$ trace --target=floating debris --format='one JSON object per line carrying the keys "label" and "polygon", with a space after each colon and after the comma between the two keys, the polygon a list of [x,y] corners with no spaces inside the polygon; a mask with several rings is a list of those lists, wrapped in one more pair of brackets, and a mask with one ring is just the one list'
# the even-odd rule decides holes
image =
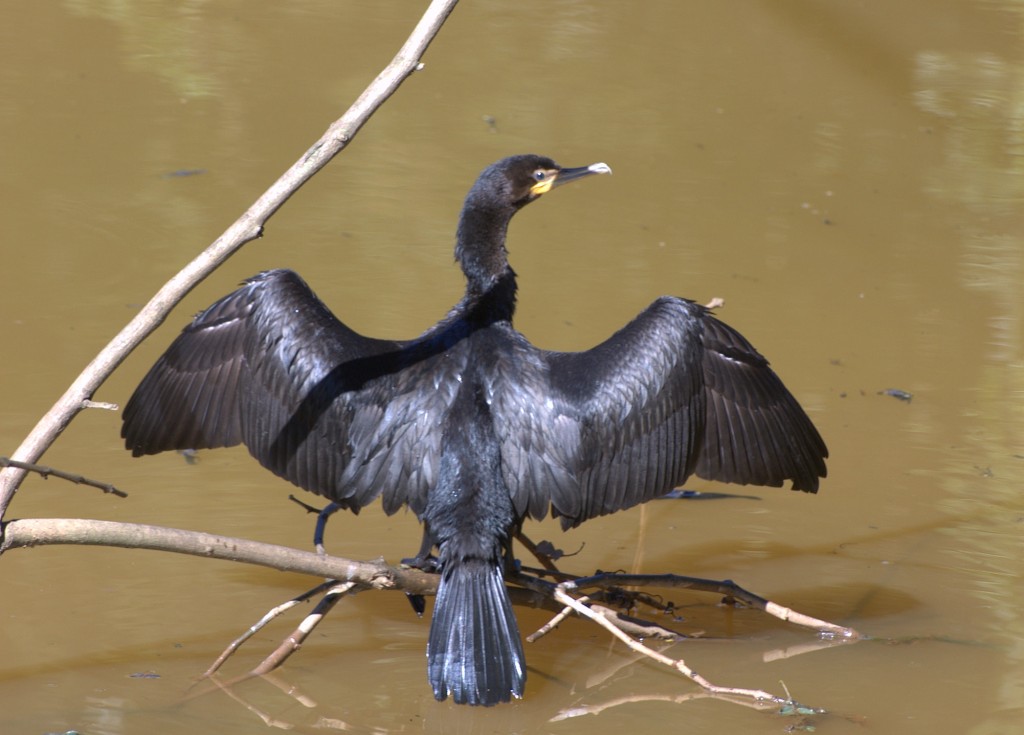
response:
{"label": "floating debris", "polygon": [[913,397],[912,393],[900,389],[890,388],[879,392],[878,394],[890,396],[909,403]]}
{"label": "floating debris", "polygon": [[180,169],[163,174],[162,178],[181,178],[201,175],[207,173],[207,169]]}

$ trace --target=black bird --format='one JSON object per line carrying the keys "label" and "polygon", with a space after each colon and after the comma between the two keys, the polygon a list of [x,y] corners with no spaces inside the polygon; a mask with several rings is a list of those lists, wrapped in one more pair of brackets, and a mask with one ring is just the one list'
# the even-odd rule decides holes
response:
{"label": "black bird", "polygon": [[550,509],[565,528],[661,496],[694,474],[711,480],[776,487],[791,479],[793,489],[816,493],[828,451],[811,421],[758,352],[741,335],[689,300],[663,296],[601,345],[580,353],[540,351],[512,327],[517,283],[505,247],[508,224],[518,209],[563,183],[611,171],[604,163],[564,169],[546,157],[520,154],[485,168],[466,197],[457,232],[455,256],[467,279],[465,295],[441,321],[414,340],[394,341],[363,337],[339,322],[295,273],[284,269],[261,273],[196,317],[146,375],[125,408],[122,435],[135,456],[175,449],[245,445],[259,462],[277,475],[356,512],[380,495],[387,514],[407,504],[425,524],[426,547],[438,546],[441,575],[428,641],[428,674],[436,699],[489,706],[523,694],[526,672],[519,632],[503,579],[504,556],[525,517],[544,518]]}

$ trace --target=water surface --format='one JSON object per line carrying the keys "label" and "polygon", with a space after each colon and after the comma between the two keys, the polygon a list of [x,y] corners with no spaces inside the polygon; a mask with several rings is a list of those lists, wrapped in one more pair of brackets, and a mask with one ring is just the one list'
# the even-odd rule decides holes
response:
{"label": "water surface", "polygon": [[[12,552],[1,559],[0,730],[14,733],[254,732],[267,723],[306,732],[646,732],[684,725],[691,733],[778,733],[796,725],[834,733],[1008,732],[1024,721],[1024,621],[1021,616],[1024,426],[1022,155],[1022,17],[1019,3],[909,0],[868,6],[833,2],[705,3],[477,2],[458,7],[417,73],[336,160],[274,216],[265,233],[200,287],[95,396],[122,405],[147,368],[191,315],[259,269],[296,268],[345,322],[363,333],[408,338],[430,325],[458,298],[463,284],[450,256],[458,207],[477,171],[500,156],[532,150],[571,166],[606,160],[616,173],[558,191],[517,217],[508,243],[521,286],[518,325],[538,346],[583,349],[605,338],[662,293],[727,302],[720,314],[765,353],[821,429],[833,454],[819,496],[691,482],[690,487],[730,498],[651,503],[562,534],[555,523],[530,524],[528,534],[582,553],[562,563],[567,570],[621,569],[729,578],[783,603],[857,628],[879,640],[797,654],[816,637],[752,611],[719,607],[715,597],[671,592],[684,619],[673,625],[708,637],[669,649],[716,683],[783,691],[835,714],[803,723],[708,699],[672,701],[697,690],[576,620],[527,648],[530,674],[525,700],[485,711],[434,703],[423,674],[427,621],[415,618],[401,594],[364,594],[342,604],[273,682],[249,681],[232,692],[190,697],[189,685],[227,643],[273,605],[316,583],[305,577],[153,552],[57,547]],[[4,199],[0,453],[9,454],[86,363],[170,275],[222,232],[346,107],[392,56],[414,23],[418,6],[405,2],[206,3],[102,2],[5,4],[0,13],[0,193]],[[97,411],[81,415],[46,456],[47,463],[116,483],[131,493],[125,501],[39,478],[26,481],[10,517],[90,517],[183,527],[307,547],[310,520],[285,500],[291,490],[238,450],[204,453],[194,465],[173,454],[133,461],[120,446],[118,415]],[[348,557],[400,559],[420,543],[416,519],[372,509],[333,521],[331,550]],[[228,671],[240,674],[292,628],[294,617],[258,636]],[[524,633],[544,623],[546,613],[521,610]],[[913,394],[908,402],[881,393],[891,387]]]}

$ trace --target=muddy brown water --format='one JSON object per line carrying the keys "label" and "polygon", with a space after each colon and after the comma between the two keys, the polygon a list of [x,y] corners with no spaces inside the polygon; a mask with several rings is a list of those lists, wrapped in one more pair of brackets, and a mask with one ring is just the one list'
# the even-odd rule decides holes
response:
{"label": "muddy brown water", "polygon": [[[95,396],[119,404],[189,316],[261,268],[298,269],[343,320],[364,333],[411,337],[436,320],[461,292],[451,250],[458,207],[478,170],[503,155],[533,150],[570,165],[606,160],[616,173],[559,191],[517,217],[509,242],[521,285],[518,325],[538,346],[580,350],[601,340],[661,293],[727,301],[720,313],[765,353],[820,427],[833,453],[819,496],[691,482],[689,487],[727,497],[653,503],[560,533],[555,523],[532,524],[528,533],[581,553],[562,564],[568,570],[621,569],[727,578],[798,609],[856,627],[876,640],[837,647],[753,611],[721,608],[713,596],[676,592],[681,628],[708,636],[668,648],[716,683],[770,689],[833,712],[807,721],[692,696],[695,688],[576,620],[527,648],[530,675],[525,700],[485,711],[434,702],[424,677],[425,620],[417,620],[400,594],[363,594],[341,605],[276,679],[192,697],[189,685],[227,643],[269,608],[313,583],[300,576],[153,552],[61,547],[14,551],[0,559],[0,731],[7,733],[245,733],[286,726],[300,732],[652,732],[685,727],[691,733],[749,732],[998,733],[1024,730],[1024,400],[1022,195],[1024,191],[1024,14],[1019,3],[905,0],[888,3],[468,2],[457,9],[414,76],[339,157],[273,217],[265,233],[200,287]],[[0,8],[0,241],[2,249],[0,454],[9,454],[84,365],[166,278],[214,238],[321,133],[388,61],[414,22],[419,5],[403,2],[210,3],[68,2],[8,4]],[[284,499],[291,490],[238,450],[204,453],[194,465],[173,454],[134,461],[120,448],[118,415],[97,411],[80,416],[46,456],[47,463],[116,483],[131,494],[122,501],[52,480],[28,479],[14,502],[10,517],[88,517],[176,526],[307,547],[311,522]],[[372,510],[334,520],[329,543],[342,556],[396,560],[413,552],[420,536],[414,517]],[[260,634],[228,668],[239,674],[290,629],[294,618]],[[544,613],[522,610],[524,632],[545,622]],[[880,393],[893,387],[914,394],[909,403]]]}

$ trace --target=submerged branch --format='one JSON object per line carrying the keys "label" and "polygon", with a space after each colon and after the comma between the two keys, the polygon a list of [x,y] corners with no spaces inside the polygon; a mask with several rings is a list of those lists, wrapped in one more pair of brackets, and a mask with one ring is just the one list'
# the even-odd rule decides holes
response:
{"label": "submerged branch", "polygon": [[[206,673],[207,678],[255,632],[300,602],[324,593],[319,605],[249,676],[263,675],[277,667],[302,646],[303,641],[342,596],[364,589],[400,590],[413,595],[436,594],[439,575],[412,568],[390,566],[382,561],[362,562],[275,545],[216,535],[157,526],[81,519],[18,519],[1,524],[0,555],[10,549],[55,544],[94,545],[166,551],[253,564],[284,571],[327,577],[330,581],[272,609],[248,631],[231,643]],[[603,574],[554,583],[521,572],[511,575],[513,601],[560,609],[560,614],[527,640],[533,641],[557,627],[571,612],[594,622],[638,654],[669,667],[697,684],[707,693],[728,698],[737,698],[762,706],[792,704],[792,700],[762,690],[719,686],[699,675],[681,659],[669,657],[641,642],[650,638],[678,639],[680,635],[655,623],[635,618],[570,594],[586,587],[611,589],[626,586],[684,587],[725,593],[784,620],[814,628],[825,635],[841,633],[843,642],[860,638],[856,631],[799,614],[747,591],[732,582],[666,575]]]}
{"label": "submerged branch", "polygon": [[815,629],[821,634],[848,640],[861,639],[861,634],[853,628],[842,626],[801,613],[759,596],[741,587],[731,580],[713,580],[670,574],[636,574],[606,573],[572,580],[571,585],[576,589],[624,587],[629,586],[650,586],[670,588],[683,588],[719,593],[787,622]]}

